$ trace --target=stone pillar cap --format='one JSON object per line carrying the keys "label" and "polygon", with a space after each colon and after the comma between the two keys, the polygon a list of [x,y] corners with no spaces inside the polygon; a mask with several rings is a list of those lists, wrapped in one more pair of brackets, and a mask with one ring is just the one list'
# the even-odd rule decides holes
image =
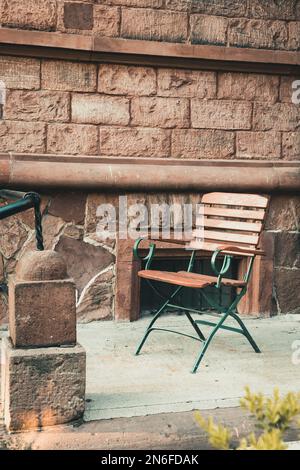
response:
{"label": "stone pillar cap", "polygon": [[16,270],[16,280],[36,281],[57,280],[69,278],[67,271],[66,263],[59,253],[48,250],[44,251],[30,251],[23,256],[17,265]]}

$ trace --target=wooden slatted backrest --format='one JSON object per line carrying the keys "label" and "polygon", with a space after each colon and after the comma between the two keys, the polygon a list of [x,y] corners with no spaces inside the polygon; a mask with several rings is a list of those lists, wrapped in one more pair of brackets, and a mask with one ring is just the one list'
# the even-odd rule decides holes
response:
{"label": "wooden slatted backrest", "polygon": [[213,192],[204,195],[201,201],[204,213],[199,228],[194,231],[195,237],[203,237],[204,241],[204,249],[212,250],[221,245],[233,245],[240,248],[249,248],[254,249],[258,248],[260,236],[265,218],[269,200],[267,196],[251,194]]}

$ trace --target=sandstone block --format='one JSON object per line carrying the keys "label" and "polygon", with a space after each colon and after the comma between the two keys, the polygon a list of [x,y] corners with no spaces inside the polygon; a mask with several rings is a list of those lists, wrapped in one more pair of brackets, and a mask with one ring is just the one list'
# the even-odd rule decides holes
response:
{"label": "sandstone block", "polygon": [[[297,81],[300,83],[300,75],[298,76],[282,76],[281,78],[280,89],[280,101],[283,102],[289,103],[293,103],[293,98],[300,101],[300,88],[299,84],[295,85],[295,88],[293,88],[293,83]],[[295,93],[295,96],[292,95]]]}
{"label": "sandstone block", "polygon": [[71,29],[86,30],[91,30],[93,27],[93,4],[82,3],[66,2],[64,5],[64,24],[65,28]]}
{"label": "sandstone block", "polygon": [[159,8],[163,6],[163,1],[165,0],[101,0],[101,4],[102,3],[106,5],[116,5],[132,7],[147,8]]}
{"label": "sandstone block", "polygon": [[216,94],[216,74],[213,72],[207,72],[191,70],[171,69],[164,68],[158,70],[158,93],[160,96],[173,97],[182,97],[211,98],[215,98]]}
{"label": "sandstone block", "polygon": [[[300,233],[282,231],[275,233],[275,267],[300,268]],[[299,305],[300,308],[300,302]]]}
{"label": "sandstone block", "polygon": [[[300,48],[300,22],[298,21],[296,22],[290,22],[288,26],[289,30],[289,49],[294,50],[299,50]],[[300,15],[299,13],[299,17],[300,19]]]}
{"label": "sandstone block", "polygon": [[274,103],[278,100],[279,77],[270,75],[238,73],[220,73],[218,79],[218,98],[225,99],[230,99],[250,101],[257,101]]}
{"label": "sandstone block", "polygon": [[129,66],[114,64],[101,64],[99,70],[98,91],[102,93],[122,95],[152,95],[156,93],[156,74],[154,69],[149,67]]}
{"label": "sandstone block", "polygon": [[192,2],[192,12],[210,15],[216,15],[232,17],[241,17],[245,15],[247,11],[247,0],[198,0]]}
{"label": "sandstone block", "polygon": [[188,18],[186,13],[182,12],[159,10],[143,9],[139,8],[133,9],[125,9],[122,11],[121,30],[121,36],[130,39],[138,39],[162,41],[175,42],[182,42],[186,41],[188,33]]}
{"label": "sandstone block", "polygon": [[42,61],[42,88],[47,90],[68,91],[72,91],[89,92],[96,91],[97,67],[95,64],[88,64],[81,62],[58,61],[52,60]]}
{"label": "sandstone block", "polygon": [[254,103],[253,125],[255,130],[267,130],[290,131],[295,131],[299,127],[300,119],[300,107],[297,105],[286,103],[278,103],[271,105],[260,103]]}
{"label": "sandstone block", "polygon": [[166,0],[166,9],[182,11],[190,11],[192,6],[193,0]]}
{"label": "sandstone block", "polygon": [[4,257],[8,259],[14,256],[20,249],[23,244],[26,240],[28,236],[28,234],[23,224],[22,224],[17,216],[12,216],[1,221],[0,228],[0,251]]}
{"label": "sandstone block", "polygon": [[98,36],[114,37],[119,36],[120,20],[120,9],[117,7],[108,7],[101,5],[94,5],[94,25],[93,32]]}
{"label": "sandstone block", "polygon": [[270,206],[269,210],[267,214],[266,225],[266,230],[298,231],[300,227],[300,196],[282,195],[273,195],[270,202]]}
{"label": "sandstone block", "polygon": [[233,132],[208,130],[198,130],[195,129],[191,130],[174,130],[172,133],[172,157],[179,158],[203,159],[216,158],[229,158],[234,155],[235,143],[235,137]]}
{"label": "sandstone block", "polygon": [[295,0],[252,0],[250,3],[250,14],[253,18],[276,19],[290,20],[295,18],[295,12],[294,14],[295,4]]}
{"label": "sandstone block", "polygon": [[80,123],[105,124],[122,125],[128,125],[130,117],[129,112],[129,101],[127,98],[111,96],[82,94],[74,94],[72,98],[72,121]]}
{"label": "sandstone block", "polygon": [[288,313],[300,313],[300,269],[291,269],[281,267],[283,268],[276,268],[274,272],[274,280],[276,296],[279,309],[279,313],[285,314]]}
{"label": "sandstone block", "polygon": [[203,44],[222,45],[226,45],[226,37],[228,25],[228,19],[223,17],[214,16],[198,15],[192,15],[190,20],[191,24],[191,40],[193,44]]}
{"label": "sandstone block", "polygon": [[8,121],[0,121],[0,147],[3,152],[30,153],[44,153],[45,151],[46,125],[44,123],[36,122]]}
{"label": "sandstone block", "polygon": [[50,153],[77,154],[95,155],[98,154],[98,131],[96,127],[91,125],[67,124],[51,124],[48,126],[47,141],[47,151]]}
{"label": "sandstone block", "polygon": [[157,127],[170,128],[181,127],[179,128],[189,127],[189,104],[187,99],[183,98],[171,98],[149,97],[143,97],[139,98],[133,98],[131,110],[132,116],[132,124],[149,127]]}
{"label": "sandstone block", "polygon": [[160,129],[140,128],[119,128],[114,127],[110,128],[100,128],[100,153],[103,155],[126,156],[157,157],[166,157],[170,155],[170,131]]}
{"label": "sandstone block", "polygon": [[237,158],[262,159],[279,159],[281,156],[281,137],[279,132],[274,132],[237,132],[237,145],[236,154]]}
{"label": "sandstone block", "polygon": [[6,26],[18,28],[44,30],[48,30],[50,31],[55,30],[56,22],[56,0],[26,0],[26,3],[22,0],[2,0],[1,19],[2,26]]}
{"label": "sandstone block", "polygon": [[300,160],[300,131],[295,131],[297,132],[292,132],[282,133],[282,155],[284,159],[289,160]]}
{"label": "sandstone block", "polygon": [[60,347],[25,349],[14,349],[9,339],[5,338],[2,347],[2,393],[4,400],[4,415],[6,427],[12,431],[19,431],[67,423],[82,417],[85,406],[85,375],[86,361],[84,349],[79,345],[72,347]]}
{"label": "sandstone block", "polygon": [[4,118],[11,120],[40,121],[69,121],[69,108],[70,98],[68,93],[45,91],[28,91],[14,90],[7,93],[6,103],[4,109]]}
{"label": "sandstone block", "polygon": [[6,88],[30,89],[28,90],[38,89],[40,86],[40,61],[35,59],[23,58],[12,57],[8,56],[2,56],[0,59],[0,75],[1,79],[5,84]]}
{"label": "sandstone block", "polygon": [[197,128],[202,128],[225,129],[231,130],[238,129],[251,129],[251,122],[252,104],[247,102],[228,100],[229,101],[211,100],[208,101],[196,99],[191,101],[191,117],[192,127]]}
{"label": "sandstone block", "polygon": [[234,19],[230,21],[228,29],[228,37],[229,45],[232,46],[269,49],[287,49],[288,36],[287,26],[284,21],[253,20],[243,19]]}

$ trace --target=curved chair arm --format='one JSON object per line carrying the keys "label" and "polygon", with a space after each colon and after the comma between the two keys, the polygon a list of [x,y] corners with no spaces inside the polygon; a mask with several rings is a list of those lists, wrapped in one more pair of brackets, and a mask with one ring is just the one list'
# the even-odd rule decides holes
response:
{"label": "curved chair arm", "polygon": [[211,258],[211,266],[214,272],[218,277],[217,283],[215,287],[220,288],[222,279],[224,276],[228,271],[231,265],[232,257],[233,256],[225,254],[222,266],[220,270],[216,267],[216,264],[217,258],[220,253],[226,249],[220,247],[215,250]]}
{"label": "curved chair arm", "polygon": [[147,255],[143,258],[139,253],[139,247],[140,243],[144,240],[148,240],[145,238],[141,237],[136,240],[134,244],[133,251],[134,258],[137,260],[141,260],[146,261],[145,269],[149,269],[150,266],[154,256],[155,252],[156,245],[154,243],[150,243],[149,247],[149,251]]}

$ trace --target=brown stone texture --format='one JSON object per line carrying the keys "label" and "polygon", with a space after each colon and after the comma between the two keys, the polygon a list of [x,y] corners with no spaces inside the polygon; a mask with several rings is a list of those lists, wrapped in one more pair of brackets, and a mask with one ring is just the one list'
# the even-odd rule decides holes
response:
{"label": "brown stone texture", "polygon": [[290,22],[288,26],[289,30],[289,49],[294,50],[299,50],[300,48],[300,21],[296,22]]}
{"label": "brown stone texture", "polygon": [[228,41],[230,46],[249,47],[267,49],[286,49],[288,40],[288,32],[286,23],[283,21],[235,19],[234,19],[230,21],[228,29]]}
{"label": "brown stone texture", "polygon": [[44,153],[45,151],[46,128],[45,124],[37,122],[5,121],[0,121],[0,143],[1,151],[4,152],[33,153]]}
{"label": "brown stone texture", "polygon": [[28,29],[46,30],[50,31],[55,30],[56,24],[56,0],[2,0],[1,5],[1,20],[2,26],[5,26]]}
{"label": "brown stone texture", "polygon": [[174,10],[179,11],[190,11],[193,3],[193,0],[166,0],[165,7],[166,5],[166,9]]}
{"label": "brown stone texture", "polygon": [[47,151],[50,153],[76,154],[95,155],[98,153],[98,131],[96,127],[91,125],[67,124],[51,124],[48,126],[47,137]]}
{"label": "brown stone texture", "polygon": [[300,196],[296,195],[272,195],[266,221],[266,230],[281,231],[300,231]]}
{"label": "brown stone texture", "polygon": [[6,102],[4,109],[4,119],[14,120],[37,121],[69,121],[69,116],[70,98],[68,93],[45,91],[30,91],[14,90],[7,93]]}
{"label": "brown stone texture", "polygon": [[216,74],[213,72],[208,72],[189,70],[163,68],[158,70],[158,95],[169,97],[185,97],[190,98],[194,97],[201,98],[215,98],[216,94]]}
{"label": "brown stone texture", "polygon": [[8,322],[8,310],[7,299],[6,295],[2,292],[0,292],[0,325],[7,324]]}
{"label": "brown stone texture", "polygon": [[42,80],[42,88],[44,89],[62,91],[72,91],[89,92],[96,91],[97,71],[96,65],[89,63],[62,61],[49,60],[42,62],[41,76]]}
{"label": "brown stone texture", "polygon": [[9,258],[13,257],[27,239],[28,237],[28,233],[25,228],[20,221],[17,216],[15,216],[1,220],[0,229],[0,251],[5,258]]}
{"label": "brown stone texture", "polygon": [[282,314],[287,313],[300,313],[299,299],[300,285],[300,269],[276,268],[274,274],[274,287],[276,295],[277,312]]}
{"label": "brown stone texture", "polygon": [[287,132],[282,133],[282,155],[284,159],[289,160],[300,160],[300,131],[296,131],[298,132]]}
{"label": "brown stone texture", "polygon": [[46,281],[67,279],[68,277],[66,264],[60,255],[54,251],[48,250],[38,251],[40,250],[34,250],[26,253],[19,262],[16,268],[15,275],[16,281]]}
{"label": "brown stone texture", "polygon": [[227,32],[228,26],[228,19],[223,17],[217,16],[195,15],[191,15],[191,42],[194,44],[202,44],[225,45],[226,43]]}
{"label": "brown stone texture", "polygon": [[[116,212],[118,211],[118,195],[111,193],[90,193],[87,198],[85,222],[84,227],[86,236],[90,239],[96,240],[97,243],[101,242],[102,238],[97,236],[97,227],[100,220],[99,215],[97,215],[97,210],[100,205],[110,205],[110,207],[114,207]],[[117,212],[115,216],[117,217]]]}
{"label": "brown stone texture", "polygon": [[231,100],[225,101],[212,100],[206,101],[196,99],[191,101],[191,119],[192,127],[197,128],[229,129],[227,130],[236,129],[251,129],[251,121],[252,107],[251,103]]}
{"label": "brown stone texture", "polygon": [[83,224],[85,216],[86,194],[79,192],[72,191],[70,192],[56,192],[53,194],[51,194],[51,199],[48,208],[48,213],[55,217],[59,217],[66,222],[73,222],[76,224]]}
{"label": "brown stone texture", "polygon": [[102,6],[103,5],[94,5],[94,27],[93,31],[96,37],[97,36],[115,37],[119,36],[120,22],[120,9],[118,8]]}
{"label": "brown stone texture", "polygon": [[137,125],[151,127],[157,127],[170,128],[181,127],[179,128],[189,127],[189,104],[187,99],[181,98],[140,97],[142,98],[133,98],[131,108],[132,124]]}
{"label": "brown stone texture", "polygon": [[72,121],[82,123],[102,124],[127,125],[129,122],[130,117],[129,112],[129,100],[126,98],[113,96],[82,94],[74,94],[72,98]]}
{"label": "brown stone texture", "polygon": [[268,104],[258,103],[254,103],[253,123],[255,130],[271,130],[288,131],[292,131],[296,130],[299,126],[300,120],[300,107],[296,105],[292,104],[284,103],[277,103],[272,106]]}
{"label": "brown stone texture", "polygon": [[1,79],[5,84],[6,88],[11,88],[26,89],[31,90],[40,88],[40,61],[35,59],[14,57],[8,56],[2,56],[0,59],[0,75]]}
{"label": "brown stone texture", "polygon": [[233,157],[235,150],[235,137],[233,132],[214,130],[194,130],[174,130],[172,133],[172,157],[179,158],[194,158],[198,159],[205,158],[220,159]]}
{"label": "brown stone texture", "polygon": [[236,149],[236,154],[237,158],[262,159],[279,159],[281,155],[281,137],[280,133],[276,132],[245,132],[237,132]]}
{"label": "brown stone texture", "polygon": [[121,36],[125,38],[174,42],[183,42],[187,39],[188,31],[188,18],[186,13],[182,12],[169,11],[145,9],[140,9],[123,9],[121,23]]}
{"label": "brown stone texture", "polygon": [[87,285],[78,302],[77,309],[78,320],[85,323],[95,320],[111,320],[113,317],[113,305],[114,291],[113,287],[114,281],[114,271],[112,267],[100,273]]}
{"label": "brown stone texture", "polygon": [[92,3],[83,3],[66,2],[64,5],[64,24],[65,28],[68,28],[82,30],[91,30],[93,27],[93,7]]}
{"label": "brown stone texture", "polygon": [[76,344],[76,305],[75,286],[72,280],[31,281],[20,281],[16,280],[9,283],[9,327],[10,335],[14,347],[46,347],[58,345]]}
{"label": "brown stone texture", "polygon": [[156,93],[156,73],[154,69],[149,67],[129,66],[113,64],[101,64],[99,68],[98,85],[98,91],[102,93],[121,95],[152,95]]}
{"label": "brown stone texture", "polygon": [[237,16],[240,17],[244,16],[247,12],[247,0],[197,0],[192,2],[192,12],[200,13],[204,14],[226,16],[233,17]]}
{"label": "brown stone texture", "polygon": [[251,0],[250,5],[250,15],[254,18],[277,19],[291,20],[295,18],[295,4],[298,2],[295,0]]}
{"label": "brown stone texture", "polygon": [[161,129],[141,128],[120,128],[113,127],[109,128],[100,128],[100,154],[104,155],[125,156],[158,157],[168,157],[170,154],[170,131]]}
{"label": "brown stone texture", "polygon": [[64,259],[68,268],[69,275],[75,280],[79,294],[91,280],[107,267],[114,262],[114,255],[101,246],[95,246],[80,240],[73,239],[68,237],[62,236],[56,246],[55,249]]}
{"label": "brown stone texture", "polygon": [[102,4],[109,5],[117,5],[131,7],[135,7],[144,8],[142,7],[149,8],[159,8],[163,6],[164,0],[100,0]]}
{"label": "brown stone texture", "polygon": [[282,76],[281,78],[280,89],[280,100],[281,102],[292,103],[294,99],[299,100],[299,105],[300,103],[300,75],[298,76]]}
{"label": "brown stone texture", "polygon": [[294,268],[300,269],[300,232],[289,232],[283,231],[275,233],[275,267],[279,267]]}
{"label": "brown stone texture", "polygon": [[5,338],[2,351],[4,359],[2,366],[2,384],[4,400],[4,417],[7,428],[12,431],[19,431],[67,423],[82,417],[85,407],[85,377],[86,359],[84,349],[79,345],[72,347],[60,347],[25,349],[13,349],[9,340]]}
{"label": "brown stone texture", "polygon": [[250,101],[260,101],[266,103],[275,103],[278,99],[279,77],[277,76],[258,74],[234,73],[220,73],[218,77],[218,98],[225,99],[230,99]]}

